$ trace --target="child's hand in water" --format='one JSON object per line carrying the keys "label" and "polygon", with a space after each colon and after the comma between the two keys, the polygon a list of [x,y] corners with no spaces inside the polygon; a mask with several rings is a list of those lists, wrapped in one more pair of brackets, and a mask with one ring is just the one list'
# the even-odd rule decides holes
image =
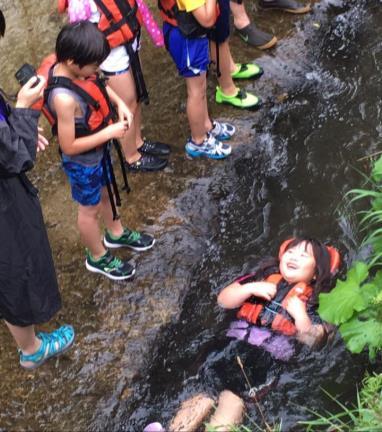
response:
{"label": "child's hand in water", "polygon": [[257,297],[259,297],[269,301],[273,299],[276,294],[277,290],[277,285],[273,283],[269,282],[256,282],[252,284],[254,285],[252,294]]}

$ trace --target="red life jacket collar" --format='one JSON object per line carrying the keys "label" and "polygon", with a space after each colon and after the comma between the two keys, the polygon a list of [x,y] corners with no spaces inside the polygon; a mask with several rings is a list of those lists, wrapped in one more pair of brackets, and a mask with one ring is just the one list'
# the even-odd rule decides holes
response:
{"label": "red life jacket collar", "polygon": [[77,79],[73,80],[66,77],[53,75],[54,67],[56,63],[56,59],[55,55],[51,55],[44,59],[37,72],[46,79],[47,83],[44,93],[44,98],[37,102],[33,107],[41,110],[51,125],[53,133],[56,133],[57,127],[57,121],[56,116],[49,105],[49,96],[53,89],[62,87],[70,90],[79,96],[86,104],[88,108],[85,117],[85,125],[76,125],[76,137],[89,135],[97,132],[113,122],[115,115],[115,111],[106,91],[105,82],[97,75],[92,76],[84,80]]}
{"label": "red life jacket collar", "polygon": [[[282,298],[277,298],[277,293],[275,298],[277,302],[276,308],[273,308],[275,300],[269,302],[258,299],[253,303],[249,301],[243,304],[237,314],[238,319],[243,319],[252,324],[260,326],[268,326],[273,330],[288,335],[293,335],[296,333],[296,329],[293,318],[286,312],[286,304],[290,298],[296,296],[306,304],[312,295],[313,291],[312,287],[304,282],[300,282],[290,286],[289,290],[285,293],[284,293]],[[280,273],[276,274],[272,274],[265,279],[266,282],[272,282],[279,286],[283,279]],[[273,312],[269,311],[273,309],[277,309]],[[263,313],[268,310],[268,313]],[[262,315],[267,315],[266,318]]]}

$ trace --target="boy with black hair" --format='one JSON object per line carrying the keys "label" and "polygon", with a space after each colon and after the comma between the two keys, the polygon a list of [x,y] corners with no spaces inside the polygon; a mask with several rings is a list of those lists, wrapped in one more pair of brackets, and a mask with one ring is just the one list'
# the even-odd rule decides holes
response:
{"label": "boy with black hair", "polygon": [[[151,248],[155,241],[152,236],[127,229],[123,227],[119,218],[113,217],[114,199],[110,186],[113,176],[107,147],[110,140],[123,138],[132,120],[131,113],[121,99],[98,77],[97,72],[99,66],[109,53],[110,49],[104,36],[95,25],[87,21],[65,25],[57,37],[56,46],[57,64],[52,68],[45,97],[45,105],[56,120],[58,139],[62,155],[63,167],[71,186],[72,197],[78,204],[78,226],[83,244],[87,247],[86,267],[89,271],[100,273],[114,280],[122,280],[132,277],[135,272],[134,266],[113,256],[106,248],[127,247],[137,251],[142,251]],[[106,228],[105,237],[101,240],[98,217],[102,218]],[[113,105],[117,108],[118,121],[113,122]],[[89,96],[95,100],[96,108],[88,101]]]}

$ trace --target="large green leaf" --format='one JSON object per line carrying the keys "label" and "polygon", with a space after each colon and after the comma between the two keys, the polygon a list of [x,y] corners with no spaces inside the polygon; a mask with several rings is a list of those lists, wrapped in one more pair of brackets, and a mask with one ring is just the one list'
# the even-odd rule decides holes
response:
{"label": "large green leaf", "polygon": [[382,292],[382,270],[379,270],[374,277],[370,282],[363,285],[362,286],[361,290],[366,302],[370,305],[372,301],[378,294]]}
{"label": "large green leaf", "polygon": [[378,198],[373,199],[371,205],[372,203],[372,209],[375,210],[381,210],[382,208],[382,197],[378,197]]}
{"label": "large green leaf", "polygon": [[342,336],[349,350],[354,353],[359,353],[367,346],[380,350],[382,347],[382,322],[378,321],[373,318],[372,319],[360,320],[358,314],[348,322],[341,325],[339,329]]}
{"label": "large green leaf", "polygon": [[376,182],[378,183],[381,182],[382,178],[382,157],[381,157],[376,161],[374,162],[373,167],[371,174],[372,179]]}
{"label": "large green leaf", "polygon": [[362,292],[361,285],[364,280],[368,277],[368,266],[364,263],[360,262],[356,262],[348,272],[346,280],[342,281],[341,280],[337,281],[336,287],[328,294],[322,293],[319,297],[319,307],[318,311],[321,318],[328,322],[338,325],[347,321],[351,318],[355,311],[363,311],[367,306],[367,302],[365,297]]}

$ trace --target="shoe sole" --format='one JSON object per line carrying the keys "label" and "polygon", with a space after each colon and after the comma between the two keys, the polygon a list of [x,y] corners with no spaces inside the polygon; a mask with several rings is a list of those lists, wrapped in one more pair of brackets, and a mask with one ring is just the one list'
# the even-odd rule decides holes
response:
{"label": "shoe sole", "polygon": [[162,170],[167,167],[168,161],[169,160],[165,159],[164,160],[165,163],[159,167],[153,168],[132,169],[128,166],[126,166],[127,171],[131,173],[148,172],[154,172]]}
{"label": "shoe sole", "polygon": [[256,111],[260,109],[262,106],[263,104],[260,100],[256,105],[245,107],[246,106],[241,106],[235,105],[230,102],[223,100],[219,100],[215,99],[216,103],[228,105],[232,106],[236,108],[244,110],[244,109],[252,111]]}
{"label": "shoe sole", "polygon": [[124,276],[114,276],[97,268],[90,266],[86,259],[85,263],[87,270],[91,271],[89,272],[97,273],[101,274],[112,280],[124,280],[129,279],[133,277],[135,273],[135,269],[133,269],[132,273],[128,275]]}
{"label": "shoe sole", "polygon": [[233,134],[232,136],[221,136],[217,135],[219,136],[213,136],[219,141],[230,141],[228,140],[232,139]]}
{"label": "shoe sole", "polygon": [[162,153],[152,152],[142,151],[139,149],[138,148],[139,153],[149,155],[158,157],[162,158],[162,157],[166,158],[169,157],[171,152],[166,153]]}
{"label": "shoe sole", "polygon": [[58,353],[48,356],[41,361],[37,363],[33,364],[33,366],[27,367],[21,364],[21,362],[19,363],[22,368],[28,370],[32,370],[36,369],[43,364],[48,360],[54,357],[58,357],[61,355],[66,353],[72,346],[75,340],[75,336],[77,336],[74,334],[73,338],[69,345],[68,346]]}
{"label": "shoe sole", "polygon": [[231,153],[227,155],[208,155],[204,153],[192,152],[186,150],[186,153],[189,157],[193,158],[197,158],[202,157],[211,159],[215,160],[219,160],[224,159],[230,156],[231,154]]}
{"label": "shoe sole", "polygon": [[121,248],[122,247],[126,247],[133,250],[138,252],[145,251],[150,249],[154,246],[155,242],[155,239],[153,239],[153,241],[149,246],[139,247],[134,247],[129,245],[123,244],[109,243],[104,236],[103,242],[105,246],[105,247],[113,249]]}
{"label": "shoe sole", "polygon": [[278,7],[273,7],[269,6],[269,7],[262,8],[265,10],[277,10],[293,14],[304,14],[309,12],[312,10],[311,6],[307,6],[297,9],[289,9]]}
{"label": "shoe sole", "polygon": [[268,42],[262,45],[257,45],[250,42],[249,39],[244,37],[240,32],[240,30],[236,30],[241,39],[248,44],[252,46],[261,50],[265,50],[269,49],[273,47],[277,44],[278,40],[276,36],[272,36],[274,37]]}
{"label": "shoe sole", "polygon": [[232,79],[239,80],[256,80],[260,78],[264,73],[264,72],[261,68],[261,71],[257,74],[250,76],[239,76],[239,77],[231,75]]}

